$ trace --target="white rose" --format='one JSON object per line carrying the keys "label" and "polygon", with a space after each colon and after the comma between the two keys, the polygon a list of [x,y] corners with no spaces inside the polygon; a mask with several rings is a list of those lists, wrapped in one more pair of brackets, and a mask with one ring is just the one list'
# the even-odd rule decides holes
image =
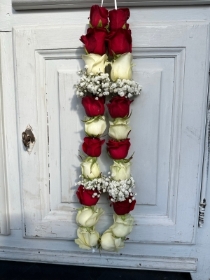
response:
{"label": "white rose", "polygon": [[100,236],[98,232],[93,229],[88,229],[80,227],[77,229],[77,233],[78,239],[75,239],[75,243],[81,248],[84,249],[91,249],[91,247],[95,247],[97,244]]}
{"label": "white rose", "polygon": [[129,162],[115,161],[114,159],[114,163],[111,167],[110,165],[111,172],[111,176],[113,180],[117,181],[122,180],[126,180],[130,178],[130,167],[131,163]]}
{"label": "white rose", "polygon": [[123,238],[127,236],[127,235],[131,233],[133,227],[134,219],[130,214],[122,215],[123,216],[115,214],[113,215],[114,221],[114,223],[110,228],[113,233],[116,237],[120,237]]}
{"label": "white rose", "polygon": [[105,231],[101,238],[101,245],[102,249],[106,250],[107,251],[118,251],[120,249],[124,248],[124,243],[122,239],[122,238],[115,237],[112,232],[112,231],[108,229],[109,230]]}
{"label": "white rose", "polygon": [[87,120],[85,122],[85,131],[87,134],[88,135],[93,137],[97,137],[103,134],[106,128],[106,125],[105,116],[98,116],[91,118],[87,118]]}
{"label": "white rose", "polygon": [[76,218],[76,222],[82,226],[85,227],[91,227],[95,225],[98,221],[100,217],[104,212],[101,208],[97,208],[96,206],[92,207],[84,207],[81,209],[79,209]]}
{"label": "white rose", "polygon": [[93,53],[86,55],[82,55],[82,59],[83,59],[87,67],[87,72],[88,74],[92,73],[96,74],[100,72],[104,73],[105,71],[105,62],[107,59],[108,58],[106,54],[103,55],[103,56],[96,54],[91,54]]}
{"label": "white rose", "polygon": [[101,173],[99,165],[96,158],[91,157],[87,157],[81,164],[82,175],[86,178],[88,179],[92,179],[97,178],[99,177]]}
{"label": "white rose", "polygon": [[112,63],[111,76],[112,81],[116,81],[118,79],[124,79],[131,80],[132,78],[132,57],[131,53],[127,53],[123,54]]}
{"label": "white rose", "polygon": [[109,132],[109,136],[114,139],[118,140],[122,140],[127,138],[128,134],[131,130],[131,127],[127,124],[129,123],[129,119],[127,118],[125,119],[121,118],[117,118],[113,121],[115,122],[110,122]]}

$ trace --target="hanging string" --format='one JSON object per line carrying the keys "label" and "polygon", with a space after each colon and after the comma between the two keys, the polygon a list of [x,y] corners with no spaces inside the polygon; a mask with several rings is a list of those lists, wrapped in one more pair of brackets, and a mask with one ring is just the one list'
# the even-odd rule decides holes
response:
{"label": "hanging string", "polygon": [[117,0],[114,1],[115,5],[115,10],[117,10]]}
{"label": "hanging string", "polygon": [[[115,8],[116,11],[117,9],[117,0],[114,0]],[[101,0],[101,8],[103,5],[103,0]]]}

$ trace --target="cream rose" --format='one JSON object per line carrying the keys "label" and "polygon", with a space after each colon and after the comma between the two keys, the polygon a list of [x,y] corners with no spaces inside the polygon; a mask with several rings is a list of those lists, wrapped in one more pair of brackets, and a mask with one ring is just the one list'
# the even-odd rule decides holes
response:
{"label": "cream rose", "polygon": [[75,242],[80,248],[85,249],[91,249],[91,247],[95,247],[97,244],[100,236],[98,232],[93,229],[88,229],[80,227],[77,229],[77,233],[78,239],[75,239]]}
{"label": "cream rose", "polygon": [[115,161],[114,159],[114,163],[111,167],[110,165],[111,173],[111,175],[112,179],[116,181],[129,179],[130,177],[130,167],[131,163],[129,162]]}
{"label": "cream rose", "polygon": [[97,137],[103,134],[106,128],[106,125],[105,116],[98,116],[91,118],[87,118],[85,122],[85,131],[88,136]]}
{"label": "cream rose", "polygon": [[96,206],[92,207],[84,207],[78,210],[78,212],[76,218],[76,222],[82,226],[85,227],[90,227],[95,226],[95,225],[98,221],[100,217],[104,212],[101,208],[97,208]]}
{"label": "cream rose", "polygon": [[97,158],[89,157],[87,157],[81,164],[82,175],[86,178],[88,179],[92,179],[97,178],[99,177],[101,173],[99,165],[97,161]]}
{"label": "cream rose", "polygon": [[120,249],[124,248],[124,243],[122,239],[122,238],[115,237],[110,229],[106,230],[108,231],[105,231],[101,238],[101,245],[102,249],[106,250],[107,251],[118,251]]}
{"label": "cream rose", "polygon": [[115,214],[113,215],[114,223],[110,228],[113,233],[116,237],[120,237],[123,238],[127,236],[127,235],[131,233],[133,227],[134,219],[130,214],[122,215],[122,216]]}
{"label": "cream rose", "polygon": [[95,74],[100,72],[104,73],[105,71],[105,63],[107,59],[107,55],[105,53],[103,56],[96,54],[91,54],[93,53],[86,55],[82,55],[82,59],[83,59],[87,67],[87,72],[88,74],[93,73]]}
{"label": "cream rose", "polygon": [[118,79],[122,79],[131,80],[132,78],[132,57],[131,53],[127,53],[123,54],[112,63],[111,76],[112,81],[116,81]]}
{"label": "cream rose", "polygon": [[110,122],[109,132],[109,136],[114,139],[118,140],[122,140],[127,138],[128,134],[131,130],[131,127],[127,124],[129,123],[129,119],[127,118],[125,119],[121,118],[117,118],[113,121],[115,122]]}

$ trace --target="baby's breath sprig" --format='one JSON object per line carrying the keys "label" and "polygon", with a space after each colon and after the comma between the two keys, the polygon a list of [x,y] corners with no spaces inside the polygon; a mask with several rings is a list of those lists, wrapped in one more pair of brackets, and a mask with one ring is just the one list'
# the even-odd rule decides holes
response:
{"label": "baby's breath sprig", "polygon": [[109,95],[110,83],[109,74],[100,72],[98,73],[92,73],[88,74],[87,72],[87,68],[84,69],[86,70],[82,70],[77,73],[80,75],[80,80],[75,86],[75,87],[77,91],[76,94],[78,95],[76,96],[83,97],[89,93],[90,93],[96,96],[96,98],[99,97],[101,97]]}
{"label": "baby's breath sprig", "polygon": [[106,177],[102,175],[100,178],[96,178],[91,180],[86,178],[82,175],[80,175],[81,180],[75,184],[78,185],[83,185],[85,189],[90,190],[97,190],[99,193],[94,193],[93,196],[100,196],[100,193],[104,193],[107,191],[108,181],[107,183]]}
{"label": "baby's breath sprig", "polygon": [[142,88],[139,84],[132,80],[120,79],[118,79],[114,82],[112,82],[109,90],[110,94],[117,94],[122,97],[131,98],[135,96],[136,96],[140,95]]}
{"label": "baby's breath sprig", "polygon": [[130,204],[134,199],[135,201],[135,197],[137,194],[133,192],[133,190],[135,187],[135,182],[132,176],[128,179],[124,180],[116,181],[111,178],[111,176],[109,176],[105,179],[108,183],[107,187],[107,191],[109,195],[112,198],[110,199],[112,202],[116,202],[121,201],[119,202],[125,201],[128,197]]}
{"label": "baby's breath sprig", "polygon": [[96,98],[111,95],[118,95],[122,97],[131,98],[140,95],[142,88],[138,83],[132,80],[120,79],[118,79],[114,82],[110,80],[109,75],[108,73],[101,73],[103,72],[96,73],[92,73],[88,74],[87,72],[87,68],[85,66],[85,69],[78,72],[80,76],[80,81],[75,85],[76,91],[76,95],[79,97],[83,97],[89,93],[89,94],[93,94]]}

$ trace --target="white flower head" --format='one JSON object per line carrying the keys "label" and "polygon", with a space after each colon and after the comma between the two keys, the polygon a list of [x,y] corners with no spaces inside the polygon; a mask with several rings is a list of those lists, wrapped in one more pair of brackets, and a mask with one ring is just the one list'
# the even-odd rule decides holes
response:
{"label": "white flower head", "polygon": [[122,140],[127,138],[130,131],[131,131],[131,127],[128,125],[129,121],[129,118],[117,118],[113,121],[115,122],[110,122],[109,132],[109,136],[114,139],[118,140]]}
{"label": "white flower head", "polygon": [[112,63],[111,76],[112,81],[116,81],[118,79],[125,79],[130,80],[132,77],[132,57],[131,53],[127,53],[123,54]]}
{"label": "white flower head", "polygon": [[99,165],[97,161],[97,158],[90,157],[86,157],[84,161],[81,164],[82,175],[86,178],[88,179],[92,179],[97,178],[99,177],[101,172],[100,169]]}
{"label": "white flower head", "polygon": [[115,237],[110,229],[108,229],[108,230],[104,232],[101,238],[101,246],[103,250],[114,252],[119,250],[120,249],[124,248],[124,243],[122,238]]}
{"label": "white flower head", "polygon": [[98,232],[93,229],[81,227],[80,226],[77,230],[77,233],[78,239],[75,239],[75,242],[80,248],[85,249],[91,249],[91,248],[96,246],[98,242],[100,236]]}
{"label": "white flower head", "polygon": [[106,128],[106,125],[105,116],[96,116],[98,117],[88,118],[85,122],[85,131],[87,134],[88,135],[93,137],[97,137],[103,134]]}
{"label": "white flower head", "polygon": [[93,73],[93,74],[100,73],[104,73],[106,64],[105,63],[107,59],[107,55],[105,54],[101,56],[101,55],[90,53],[91,54],[83,55],[82,56],[83,61],[84,59],[86,69],[88,74]]}
{"label": "white flower head", "polygon": [[100,217],[104,212],[101,208],[97,208],[96,206],[92,206],[90,207],[84,207],[81,209],[79,209],[76,218],[76,222],[82,226],[85,227],[91,227],[95,226],[95,225],[98,221]]}
{"label": "white flower head", "polygon": [[115,214],[113,215],[114,221],[114,223],[110,228],[115,236],[118,237],[124,238],[129,234],[131,233],[133,226],[134,222],[134,218],[129,214],[124,215],[120,216],[120,215]]}

